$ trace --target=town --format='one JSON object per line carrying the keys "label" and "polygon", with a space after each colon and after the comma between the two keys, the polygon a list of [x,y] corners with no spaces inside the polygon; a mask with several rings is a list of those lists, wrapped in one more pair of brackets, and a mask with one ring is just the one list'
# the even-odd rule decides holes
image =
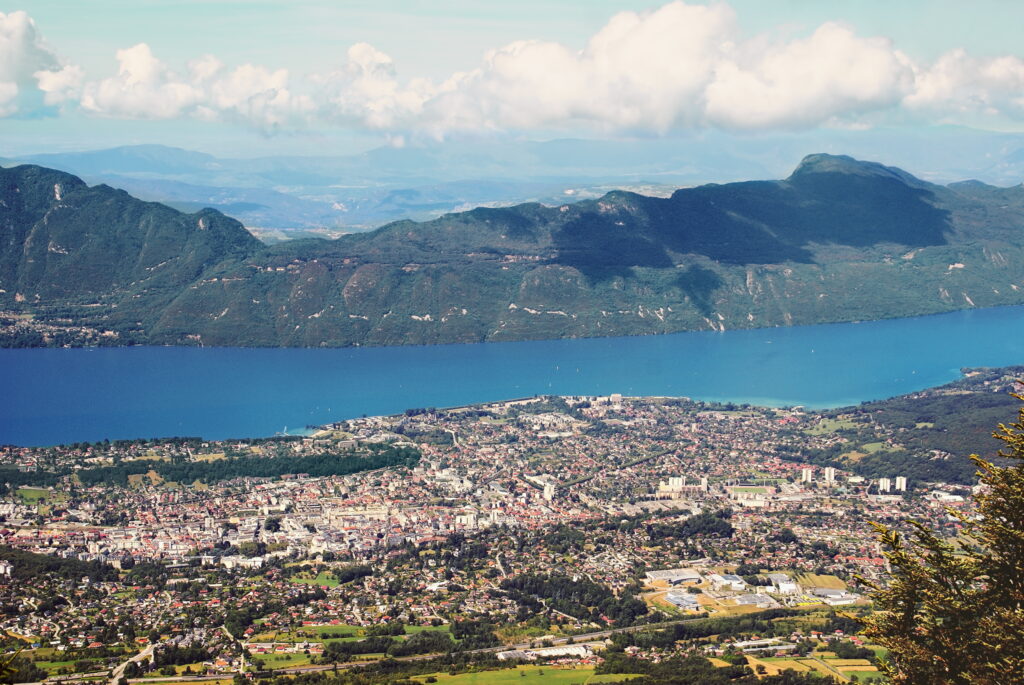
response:
{"label": "town", "polygon": [[[813,455],[901,450],[901,432],[854,408],[847,413],[711,404],[680,398],[538,397],[448,409],[411,409],[400,415],[353,419],[318,428],[307,435],[219,442],[190,438],[107,442],[43,448],[5,447],[0,453],[8,488],[0,503],[0,597],[4,648],[18,655],[26,679],[185,677],[258,677],[461,652],[521,670],[537,663],[589,672],[636,673],[636,663],[699,657],[721,669],[740,662],[768,675],[790,670],[848,682],[878,679],[877,652],[863,642],[851,617],[868,610],[867,584],[885,580],[887,569],[869,521],[902,527],[909,518],[954,536],[959,522],[950,512],[970,509],[971,483],[928,481],[909,471],[868,478],[844,467],[823,466]],[[977,376],[975,391],[998,394],[1013,384],[1011,372]],[[658,630],[673,632],[674,639],[652,639]],[[939,388],[920,396],[964,391]]]}

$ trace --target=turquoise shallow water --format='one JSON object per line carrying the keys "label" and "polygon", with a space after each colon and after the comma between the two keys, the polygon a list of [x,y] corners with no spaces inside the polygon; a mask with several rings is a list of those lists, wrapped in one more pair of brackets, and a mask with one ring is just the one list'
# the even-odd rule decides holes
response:
{"label": "turquoise shallow water", "polygon": [[0,444],[41,445],[90,440],[182,435],[217,438],[271,435],[277,431],[364,415],[395,413],[412,407],[447,406],[543,394],[681,395],[699,399],[822,408],[846,405],[905,393],[955,380],[961,367],[1024,364],[1024,307],[1005,307],[875,322],[656,336],[434,346],[333,349],[270,349],[142,347],[131,348],[0,350]]}

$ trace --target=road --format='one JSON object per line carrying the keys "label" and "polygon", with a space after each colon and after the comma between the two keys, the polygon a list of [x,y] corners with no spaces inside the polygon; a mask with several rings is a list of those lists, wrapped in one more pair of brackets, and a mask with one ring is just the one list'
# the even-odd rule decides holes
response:
{"label": "road", "polygon": [[112,671],[112,675],[110,681],[111,685],[115,685],[123,675],[129,663],[138,663],[152,656],[155,646],[154,644],[150,644],[140,652],[119,665]]}
{"label": "road", "polygon": [[[692,618],[653,624],[648,624],[622,628],[615,628],[583,634],[548,639],[554,645],[564,645],[571,639],[575,643],[583,643],[603,640],[615,634],[661,629],[677,625],[703,620],[703,618]],[[274,675],[294,674],[329,671],[336,668],[341,669],[355,668],[380,663],[380,659],[371,661],[358,661],[335,664],[314,665],[274,670],[270,672]],[[211,676],[193,676],[185,678],[180,676],[138,679],[129,679],[130,683],[181,682],[222,680],[231,674],[222,674]],[[515,644],[471,650],[461,653],[466,654],[478,654],[531,648],[530,641]],[[396,661],[417,661],[434,659],[444,654],[427,654],[392,659]],[[122,673],[126,663],[120,667]]]}

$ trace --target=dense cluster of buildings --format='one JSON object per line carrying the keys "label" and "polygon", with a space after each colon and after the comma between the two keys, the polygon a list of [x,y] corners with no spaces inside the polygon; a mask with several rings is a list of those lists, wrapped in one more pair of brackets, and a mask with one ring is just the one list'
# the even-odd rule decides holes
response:
{"label": "dense cluster of buildings", "polygon": [[[0,502],[0,543],[26,551],[107,564],[122,569],[121,580],[104,585],[40,579],[30,593],[3,582],[17,569],[0,565],[0,593],[23,611],[0,622],[0,627],[66,649],[127,639],[126,634],[95,631],[97,616],[133,626],[133,634],[189,634],[242,609],[261,617],[262,628],[246,630],[245,640],[261,645],[259,632],[305,625],[373,625],[385,620],[445,623],[464,615],[486,615],[511,624],[525,620],[518,605],[501,590],[501,581],[523,574],[554,574],[593,581],[616,593],[633,592],[667,618],[698,612],[713,614],[780,607],[841,606],[863,602],[853,577],[880,578],[887,569],[867,521],[898,523],[911,517],[939,529],[955,529],[947,507],[964,507],[970,489],[938,483],[910,490],[905,474],[868,480],[831,466],[820,467],[794,458],[798,448],[827,448],[838,439],[816,414],[798,409],[729,408],[676,399],[609,397],[542,398],[351,420],[327,426],[302,439],[233,442],[155,441],[45,448],[3,448],[0,459],[28,474],[55,467],[73,472],[56,485],[14,488]],[[290,472],[276,478],[241,477],[193,484],[168,483],[155,470],[124,485],[76,483],[74,469],[147,461],[213,461],[255,455],[284,461],[311,454],[349,454],[379,442],[414,446],[421,454],[415,466],[322,477]],[[703,513],[728,519],[729,534],[674,534]],[[33,611],[33,604],[57,587],[73,601],[44,613]],[[570,632],[598,628],[589,616],[546,617]],[[353,581],[337,578],[362,564],[368,570]],[[163,568],[161,574],[138,577],[133,568]]]}

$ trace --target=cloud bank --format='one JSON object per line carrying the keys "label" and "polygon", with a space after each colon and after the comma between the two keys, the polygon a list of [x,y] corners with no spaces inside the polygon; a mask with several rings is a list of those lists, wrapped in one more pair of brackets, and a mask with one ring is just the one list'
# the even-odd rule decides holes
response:
{"label": "cloud bank", "polygon": [[9,116],[21,113],[34,113],[48,106],[59,104],[85,75],[80,68],[65,63],[46,45],[31,18],[23,10],[8,14],[0,13],[0,116]]}
{"label": "cloud bank", "polygon": [[365,42],[353,45],[325,72],[292,77],[287,70],[248,64],[230,68],[212,55],[200,56],[178,69],[164,63],[143,43],[117,51],[118,73],[95,79],[47,46],[26,12],[0,13],[0,116],[35,116],[77,109],[95,116],[147,119],[191,118],[242,122],[265,131],[327,125],[438,137],[460,132],[579,129],[650,134],[705,127],[750,131],[862,125],[891,116],[938,122],[979,116],[1024,120],[1024,60],[1015,55],[980,58],[956,48],[929,64],[915,62],[884,37],[860,37],[848,26],[826,22],[808,36],[781,40],[740,35],[734,11],[727,4],[690,5],[677,0],[647,13],[619,12],[579,50],[554,42],[521,40],[488,52],[478,66],[437,81],[400,78],[398,67],[389,56]]}

